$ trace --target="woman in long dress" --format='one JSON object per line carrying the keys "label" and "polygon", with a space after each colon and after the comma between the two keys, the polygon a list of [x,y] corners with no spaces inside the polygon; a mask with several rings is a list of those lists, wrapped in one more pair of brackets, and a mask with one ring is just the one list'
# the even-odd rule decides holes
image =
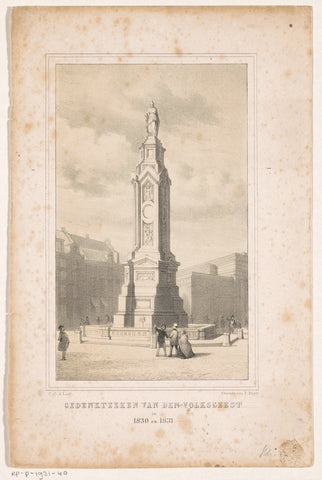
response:
{"label": "woman in long dress", "polygon": [[178,356],[178,357],[186,359],[189,358],[193,357],[195,355],[192,349],[191,343],[189,342],[188,337],[186,330],[183,330],[182,334],[179,339]]}

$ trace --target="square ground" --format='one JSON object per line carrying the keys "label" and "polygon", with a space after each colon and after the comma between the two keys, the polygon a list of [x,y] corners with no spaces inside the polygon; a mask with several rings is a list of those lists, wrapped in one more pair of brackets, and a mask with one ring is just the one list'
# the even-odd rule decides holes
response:
{"label": "square ground", "polygon": [[156,357],[156,350],[151,348],[113,345],[112,343],[104,344],[85,343],[81,344],[71,343],[67,352],[67,360],[62,362],[60,351],[57,355],[57,380],[65,380],[72,381],[76,380],[91,381],[114,380],[206,380],[229,379],[248,379],[248,340],[238,340],[229,347],[217,346],[193,346],[195,356],[189,359],[171,358],[162,356]]}

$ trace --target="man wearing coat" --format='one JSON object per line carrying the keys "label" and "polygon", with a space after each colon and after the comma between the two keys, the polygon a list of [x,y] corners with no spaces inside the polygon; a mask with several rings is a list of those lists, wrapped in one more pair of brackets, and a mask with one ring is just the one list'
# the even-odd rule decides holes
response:
{"label": "man wearing coat", "polygon": [[166,325],[162,323],[161,328],[158,328],[156,325],[155,328],[156,332],[158,332],[157,341],[157,349],[156,356],[159,356],[160,347],[164,352],[164,356],[167,356],[166,351],[166,340],[164,339],[168,338],[168,335],[166,331]]}
{"label": "man wearing coat", "polygon": [[69,338],[65,330],[65,327],[62,325],[61,324],[58,328],[60,333],[59,334],[58,342],[59,341],[58,347],[58,351],[60,351],[62,352],[62,356],[61,360],[66,360],[66,352],[70,343]]}
{"label": "man wearing coat", "polygon": [[179,339],[177,327],[179,326],[175,323],[173,326],[173,328],[169,336],[170,340],[170,350],[169,357],[172,357],[172,353],[174,347],[177,355],[178,352],[178,349]]}

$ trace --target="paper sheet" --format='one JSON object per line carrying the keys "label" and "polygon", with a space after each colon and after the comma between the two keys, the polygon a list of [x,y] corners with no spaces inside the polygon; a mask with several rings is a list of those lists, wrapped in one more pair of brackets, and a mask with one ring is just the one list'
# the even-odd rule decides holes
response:
{"label": "paper sheet", "polygon": [[[311,342],[311,298],[312,66],[311,9],[307,7],[85,7],[24,7],[12,9],[11,20],[10,215],[10,280],[9,400],[8,421],[11,465],[16,467],[87,468],[256,466],[300,467],[311,465],[313,460]],[[231,82],[241,65],[247,66],[247,82],[237,81],[237,100],[246,92],[244,109],[233,103],[227,107],[231,93],[227,91],[227,99],[217,98],[222,111],[238,115],[246,130],[242,137],[247,147],[247,195],[248,308],[247,377],[230,374],[226,380],[217,376],[207,379],[185,376],[166,380],[91,379],[90,374],[61,380],[57,376],[55,286],[55,231],[57,219],[65,216],[72,229],[77,205],[68,205],[75,197],[60,197],[59,173],[79,148],[79,164],[74,165],[76,172],[85,166],[81,157],[82,141],[96,129],[92,144],[101,147],[102,134],[97,133],[98,113],[93,93],[85,80],[96,67],[97,74],[123,81],[118,66],[124,67],[124,78],[141,74],[142,89],[131,92],[131,85],[124,87],[124,102],[151,91],[142,73],[142,65],[151,69],[149,80],[156,86],[156,80],[174,90],[180,85],[175,72],[188,72],[187,81],[172,99],[177,111],[173,116],[195,128],[199,113],[186,101],[192,89],[188,78],[202,76],[201,83],[217,76]],[[220,126],[220,110],[213,123],[200,121],[207,134],[196,139],[196,149],[205,170],[215,167],[221,153],[218,144],[227,152],[227,145],[237,141],[232,128],[213,147],[214,159],[202,155],[203,147]],[[57,108],[74,108],[72,93],[81,91],[80,78],[87,89],[82,105],[92,119],[84,130],[84,120],[75,115],[68,118],[81,124],[64,123]],[[117,121],[125,116],[120,103],[113,137],[106,140],[120,156],[120,168],[132,171],[116,138],[124,133]],[[174,145],[169,132],[171,115],[168,120],[160,115],[160,136],[167,150],[165,160],[170,172],[175,161],[167,144]],[[202,221],[182,252],[188,264],[197,249],[208,255],[209,250],[197,244],[199,235],[204,238]],[[102,179],[76,176],[74,180],[87,188],[99,188]],[[172,190],[190,196],[182,183],[186,171],[177,174]],[[239,149],[228,173],[233,176],[245,157]],[[73,152],[65,156],[59,151],[64,134]],[[204,115],[216,97],[214,93],[204,104],[200,114]],[[112,230],[122,238],[122,217]],[[72,128],[79,128],[79,146],[72,136]],[[171,221],[174,233],[180,219],[175,214]],[[133,151],[131,163],[134,167],[139,155]],[[164,104],[157,105],[159,112],[169,103],[169,94]],[[203,98],[204,93],[197,84],[194,91]],[[93,227],[98,228],[93,205]],[[207,188],[217,188],[216,178]],[[178,246],[174,252],[180,262],[180,250]],[[59,84],[64,73],[68,81]],[[87,209],[93,197],[86,197]],[[224,77],[223,66],[231,72]],[[180,213],[179,209],[171,204],[172,211]]]}

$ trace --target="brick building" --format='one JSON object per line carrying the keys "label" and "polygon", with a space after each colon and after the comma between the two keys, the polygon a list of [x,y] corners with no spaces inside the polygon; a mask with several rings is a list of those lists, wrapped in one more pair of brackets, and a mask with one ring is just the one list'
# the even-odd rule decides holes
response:
{"label": "brick building", "polygon": [[123,280],[123,267],[119,260],[119,255],[108,240],[104,242],[72,234],[63,229],[56,231],[56,319],[57,325],[64,324],[66,329],[73,329],[79,326],[80,319],[88,316],[91,324],[96,323],[99,316],[102,323],[106,321],[106,314],[113,315],[117,309],[117,301]]}
{"label": "brick building", "polygon": [[246,326],[248,322],[248,257],[246,253],[236,253],[216,259],[185,269],[178,270],[177,280],[181,297],[183,298],[184,308],[189,317],[189,323],[215,323],[219,327],[223,326],[223,320],[233,315],[241,322],[242,326]]}

